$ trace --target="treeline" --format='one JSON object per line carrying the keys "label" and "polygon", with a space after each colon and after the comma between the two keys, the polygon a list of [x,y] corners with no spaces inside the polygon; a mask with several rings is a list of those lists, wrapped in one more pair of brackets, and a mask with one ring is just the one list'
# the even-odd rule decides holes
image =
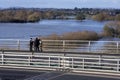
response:
{"label": "treeline", "polygon": [[15,23],[19,22],[17,23],[30,22],[36,22],[40,20],[40,13],[36,11],[32,11],[20,10],[1,10],[0,13],[0,22],[17,22]]}
{"label": "treeline", "polygon": [[105,13],[99,13],[95,15],[92,16],[92,19],[98,21],[111,21],[109,20],[114,21],[120,21],[120,14],[112,15],[108,14],[104,12]]}
{"label": "treeline", "polygon": [[67,15],[67,14],[63,12],[59,12],[47,11],[43,12],[45,11],[32,10],[30,9],[26,10],[28,9],[19,9],[15,10],[17,9],[13,10],[14,9],[10,10],[6,9],[8,10],[0,10],[0,22],[7,22],[5,23],[10,22],[20,23],[33,22],[37,22],[41,20],[42,19],[58,19],[56,18],[62,19],[66,19],[65,15],[66,17]]}
{"label": "treeline", "polygon": [[42,19],[73,19],[82,20],[90,18],[90,20],[92,16],[92,19],[99,21],[110,20],[119,20],[120,18],[119,19],[120,10],[118,9],[102,9],[86,8],[79,8],[75,7],[74,9],[62,9],[46,8],[42,8],[44,9],[38,8],[12,8],[4,9],[0,9],[0,22],[37,22],[41,20]]}
{"label": "treeline", "polygon": [[16,23],[20,23],[33,22],[37,22],[41,20],[42,19],[69,19],[69,17],[71,14],[65,12],[59,11],[61,12],[57,11],[42,11],[36,10],[32,9],[34,10],[28,9],[18,9],[12,10],[14,9],[10,10],[9,9],[5,10],[0,10],[0,22],[8,23],[7,22],[13,23],[11,22]]}

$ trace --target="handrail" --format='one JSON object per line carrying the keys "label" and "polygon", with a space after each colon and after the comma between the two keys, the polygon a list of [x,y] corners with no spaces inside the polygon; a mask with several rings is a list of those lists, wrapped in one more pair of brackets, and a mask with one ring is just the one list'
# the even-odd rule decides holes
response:
{"label": "handrail", "polygon": [[[120,41],[95,41],[79,40],[42,40],[41,43],[42,41],[42,45],[41,47],[43,51],[47,51],[60,52],[90,52],[94,53],[98,52],[103,53],[119,53],[120,51]],[[0,50],[18,50],[29,51],[29,40],[23,39],[0,39]],[[34,48],[33,49],[34,51]]]}
{"label": "handrail", "polygon": [[97,70],[101,71],[105,70],[104,71],[116,72],[120,72],[120,58],[119,60],[118,56],[111,56],[111,58],[107,57],[104,57],[107,55],[102,54],[102,56],[100,55],[89,55],[89,57],[87,57],[82,54],[79,55],[83,57],[75,56],[77,57],[62,55],[47,55],[49,54],[44,55],[36,54],[33,55],[29,54],[29,56],[26,52],[26,54],[17,54],[17,51],[16,54],[12,54],[8,52],[5,52],[5,51],[0,54],[0,66],[13,66],[24,67],[28,68],[31,67],[35,69],[36,67],[43,68],[52,68],[57,69],[55,68],[60,68],[67,69],[65,68],[72,69],[74,71],[84,70],[88,70],[97,71]]}

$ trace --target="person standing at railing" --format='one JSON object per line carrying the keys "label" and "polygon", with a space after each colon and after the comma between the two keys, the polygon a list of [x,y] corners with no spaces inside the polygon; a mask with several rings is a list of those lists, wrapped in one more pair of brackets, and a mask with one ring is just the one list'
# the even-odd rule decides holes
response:
{"label": "person standing at railing", "polygon": [[30,51],[33,51],[33,41],[31,37],[30,40]]}
{"label": "person standing at railing", "polygon": [[36,38],[34,42],[34,49],[36,52],[39,51],[40,39]]}

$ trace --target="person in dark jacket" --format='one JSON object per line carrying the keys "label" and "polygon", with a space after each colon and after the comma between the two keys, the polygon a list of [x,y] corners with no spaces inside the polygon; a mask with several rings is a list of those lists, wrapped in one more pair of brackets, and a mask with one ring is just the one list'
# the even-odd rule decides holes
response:
{"label": "person in dark jacket", "polygon": [[39,49],[40,41],[37,37],[34,42],[35,51],[39,51]]}
{"label": "person in dark jacket", "polygon": [[30,44],[29,42],[30,46],[30,51],[33,51],[33,41],[31,37],[30,39]]}

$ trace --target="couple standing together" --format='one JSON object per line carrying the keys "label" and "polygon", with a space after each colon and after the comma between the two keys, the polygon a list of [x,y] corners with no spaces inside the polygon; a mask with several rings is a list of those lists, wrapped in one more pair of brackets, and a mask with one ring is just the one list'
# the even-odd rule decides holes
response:
{"label": "couple standing together", "polygon": [[34,47],[34,51],[39,52],[37,51],[41,51],[42,53],[41,44],[41,40],[38,38],[37,38],[33,41],[32,37],[31,39],[30,37],[30,51],[33,51],[33,47]]}

